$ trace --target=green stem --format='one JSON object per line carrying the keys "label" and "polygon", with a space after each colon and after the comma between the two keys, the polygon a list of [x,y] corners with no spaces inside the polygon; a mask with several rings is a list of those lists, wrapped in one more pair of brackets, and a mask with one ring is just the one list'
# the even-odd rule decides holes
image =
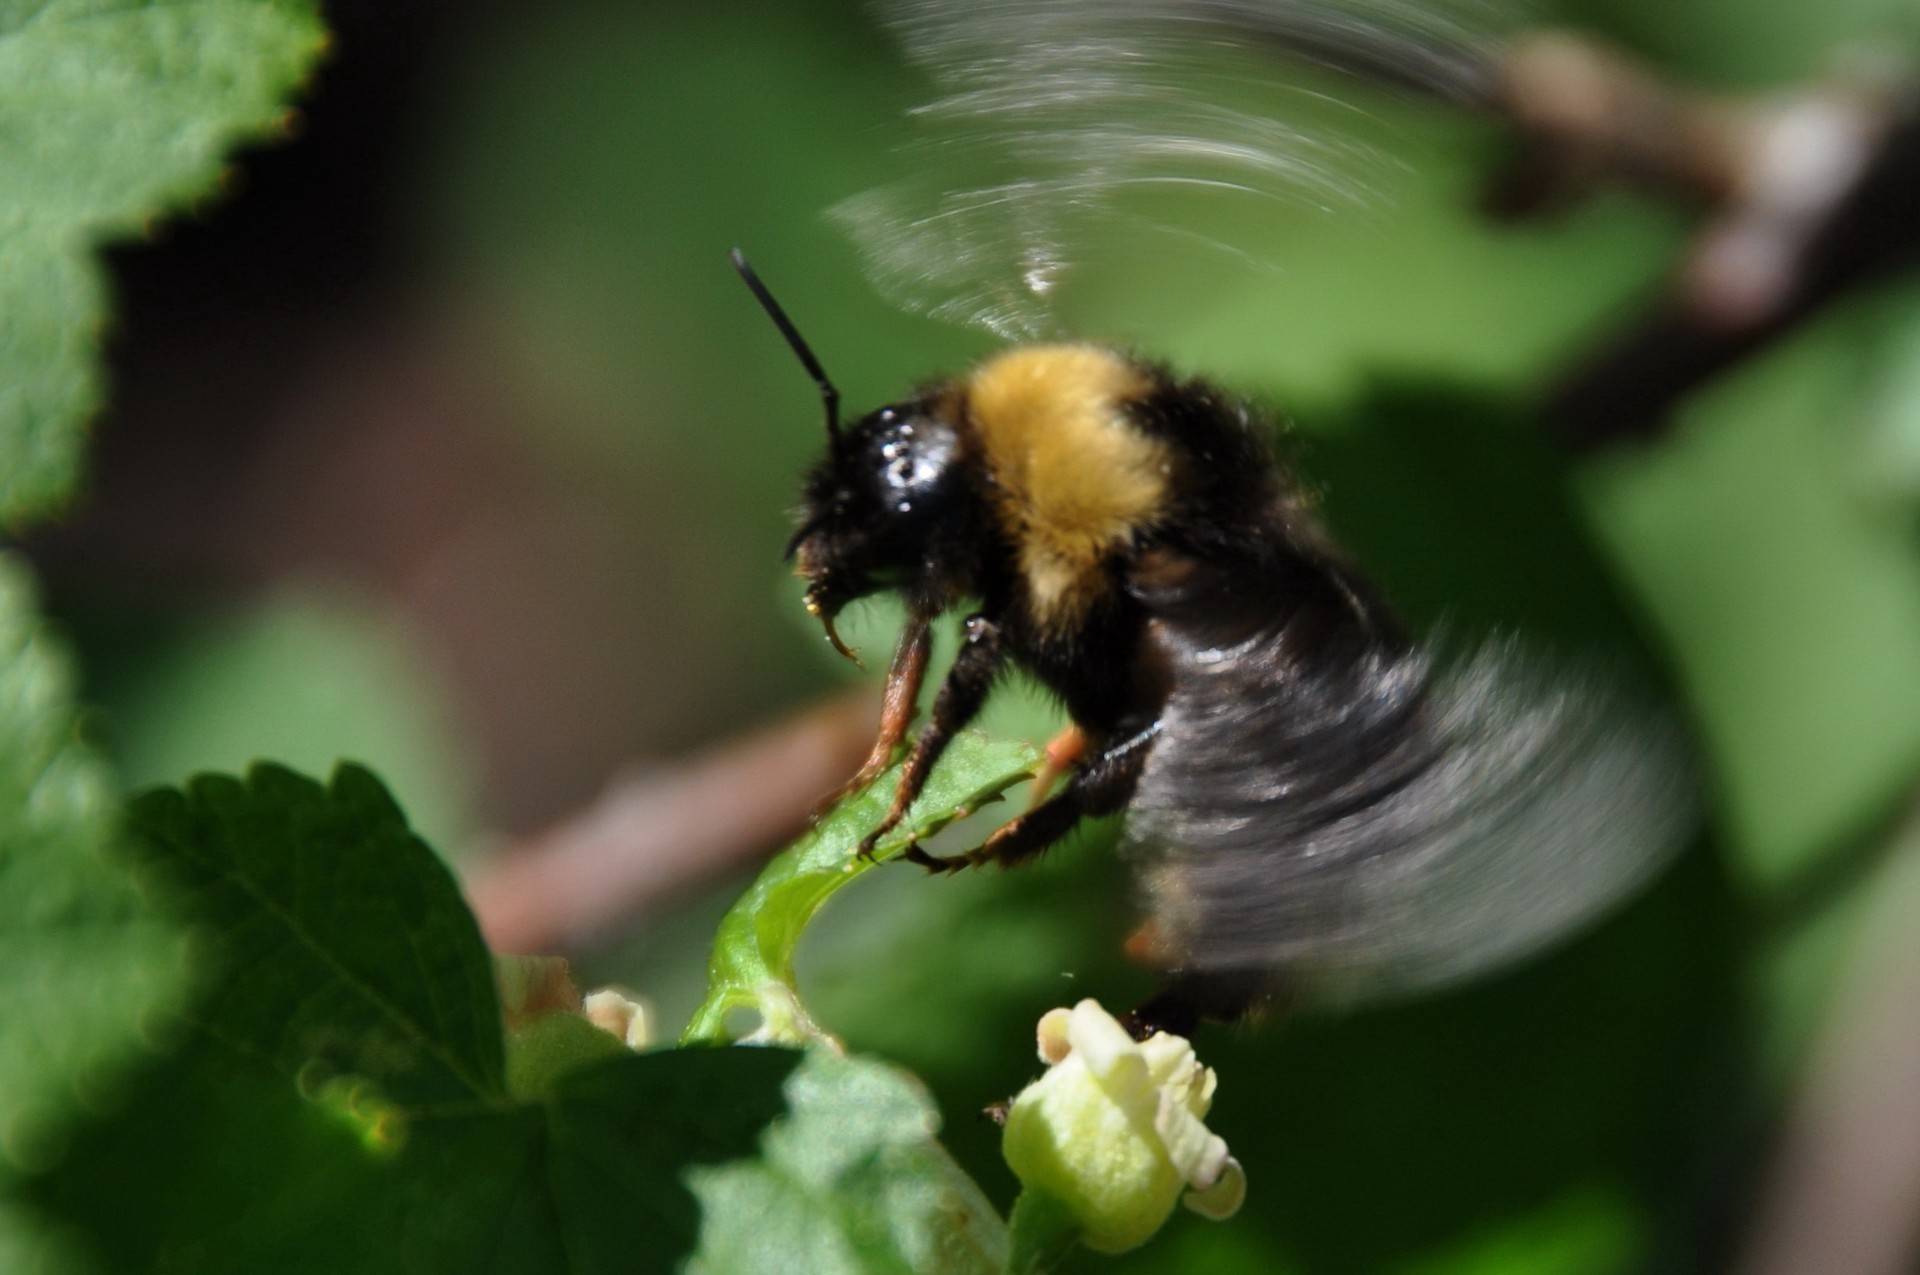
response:
{"label": "green stem", "polygon": [[909,840],[929,837],[956,817],[975,809],[1032,774],[1040,754],[1028,744],[967,735],[958,741],[935,771],[905,825],[869,859],[855,856],[860,841],[884,816],[893,799],[898,768],[839,805],[793,845],[774,859],[721,921],[710,958],[708,994],[681,1038],[683,1044],[726,1044],[735,1039],[726,1022],[730,1012],[743,1008],[759,1011],[764,1030],[755,1037],[764,1042],[803,1045],[828,1039],[805,1011],[793,983],[793,952],[812,918],[832,895],[885,860],[900,856]]}
{"label": "green stem", "polygon": [[1079,1222],[1067,1205],[1050,1195],[1028,1187],[1016,1199],[1009,1220],[1011,1255],[1009,1269],[1012,1275],[1041,1275],[1057,1266],[1078,1242],[1080,1234]]}

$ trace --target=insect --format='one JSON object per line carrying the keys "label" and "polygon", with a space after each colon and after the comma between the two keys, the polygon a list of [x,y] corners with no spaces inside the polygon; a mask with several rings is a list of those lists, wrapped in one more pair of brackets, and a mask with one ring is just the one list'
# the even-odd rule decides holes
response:
{"label": "insect", "polygon": [[777,303],[736,251],[733,261],[821,389],[828,449],[805,480],[802,519],[789,545],[811,610],[841,651],[833,621],[849,602],[888,590],[904,599],[907,617],[889,671],[879,739],[856,784],[878,775],[907,736],[937,616],[963,613],[960,648],[909,751],[889,813],[859,847],[866,854],[898,825],[945,749],[1009,669],[1022,669],[1060,698],[1084,748],[1055,790],[969,852],[942,858],[910,844],[904,857],[936,873],[1033,859],[1088,817],[1125,811],[1152,919],[1152,956],[1172,975],[1166,991],[1135,1013],[1135,1027],[1190,1031],[1198,1018],[1236,1018],[1265,998],[1309,985],[1321,993],[1421,987],[1460,978],[1540,946],[1617,900],[1667,857],[1685,824],[1687,782],[1677,745],[1597,685],[1545,673],[1507,642],[1446,665],[1422,647],[1323,529],[1274,450],[1268,422],[1225,392],[1096,344],[1015,345],[960,376],[843,425],[833,384]]}

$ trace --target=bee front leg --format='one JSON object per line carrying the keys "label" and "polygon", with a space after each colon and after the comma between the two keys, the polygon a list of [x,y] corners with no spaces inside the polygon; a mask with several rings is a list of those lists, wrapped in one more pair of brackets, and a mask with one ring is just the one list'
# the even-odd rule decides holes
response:
{"label": "bee front leg", "polygon": [[[1004,665],[1005,654],[999,625],[978,613],[965,621],[961,646],[933,705],[929,722],[916,741],[903,770],[889,814],[861,842],[857,854],[870,858],[879,840],[898,825],[921,792],[928,776],[953,737],[977,714]],[[909,848],[908,857],[914,859],[917,846]]]}
{"label": "bee front leg", "polygon": [[913,848],[906,857],[933,872],[951,872],[992,862],[1008,868],[1037,856],[1070,832],[1084,818],[1111,814],[1123,809],[1134,794],[1152,742],[1159,730],[1156,724],[1105,748],[1083,765],[1061,791],[998,829],[980,847],[961,855],[937,859]]}
{"label": "bee front leg", "polygon": [[849,795],[864,788],[880,775],[892,762],[894,750],[905,737],[915,711],[931,648],[930,614],[914,611],[909,613],[894,653],[885,684],[879,733],[866,761],[850,780],[819,803],[814,812],[815,819]]}

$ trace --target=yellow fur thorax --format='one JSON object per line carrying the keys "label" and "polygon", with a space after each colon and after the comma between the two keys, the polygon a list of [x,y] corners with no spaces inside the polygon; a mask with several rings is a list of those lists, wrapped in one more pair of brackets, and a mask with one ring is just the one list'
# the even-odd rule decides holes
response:
{"label": "yellow fur thorax", "polygon": [[1017,546],[1037,620],[1050,628],[1071,626],[1105,585],[1102,561],[1163,510],[1172,463],[1170,450],[1132,425],[1123,406],[1152,389],[1148,375],[1120,355],[1093,345],[1019,347],[987,360],[967,380],[968,411],[986,463],[999,486],[999,514]]}

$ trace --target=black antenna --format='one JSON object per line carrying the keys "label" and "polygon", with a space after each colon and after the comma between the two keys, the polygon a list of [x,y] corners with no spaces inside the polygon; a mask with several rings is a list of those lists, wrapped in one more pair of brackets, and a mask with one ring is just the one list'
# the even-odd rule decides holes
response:
{"label": "black antenna", "polygon": [[818,360],[782,308],[775,300],[737,247],[729,253],[733,265],[820,389],[825,411],[827,429],[831,441],[837,442],[840,434],[839,411],[839,393],[827,376]]}

